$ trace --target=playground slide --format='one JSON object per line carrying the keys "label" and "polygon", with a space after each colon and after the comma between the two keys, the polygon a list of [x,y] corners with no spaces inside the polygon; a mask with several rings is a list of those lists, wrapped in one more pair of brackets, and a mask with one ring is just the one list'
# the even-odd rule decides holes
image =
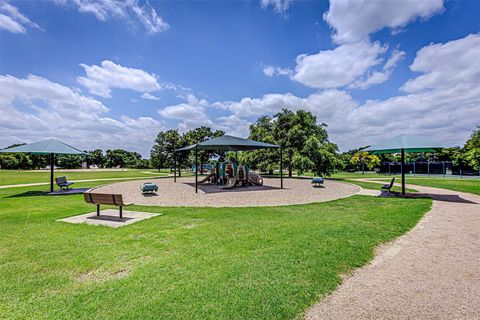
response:
{"label": "playground slide", "polygon": [[234,187],[236,184],[236,180],[238,179],[234,176],[235,177],[229,177],[228,176],[227,181],[223,186],[219,187],[223,189],[228,189]]}
{"label": "playground slide", "polygon": [[249,171],[248,176],[248,182],[253,185],[257,185],[262,186],[263,184],[263,179],[258,173],[251,171]]}
{"label": "playground slide", "polygon": [[215,173],[211,173],[208,175],[203,179],[197,182],[199,183],[197,184],[201,184],[206,182],[214,176],[215,176]]}

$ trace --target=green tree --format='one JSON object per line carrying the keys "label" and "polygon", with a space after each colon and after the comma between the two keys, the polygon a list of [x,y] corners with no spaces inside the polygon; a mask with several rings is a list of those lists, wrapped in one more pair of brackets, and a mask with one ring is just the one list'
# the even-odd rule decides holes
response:
{"label": "green tree", "polygon": [[294,168],[301,174],[307,171],[312,171],[315,175],[322,176],[329,176],[336,171],[341,164],[337,155],[338,151],[338,146],[335,144],[327,142],[326,143],[314,136],[310,136],[306,142],[304,147],[301,152],[294,155],[293,162]]}
{"label": "green tree", "polygon": [[[278,150],[272,149],[263,149],[244,152],[243,157],[244,161],[249,164],[252,169],[255,169],[272,174],[275,169],[278,169],[279,158],[279,154]],[[261,116],[256,122],[251,124],[249,128],[250,132],[248,138],[253,140],[276,144],[276,142],[273,134],[274,126],[274,120],[268,116]]]}
{"label": "green tree", "polygon": [[96,149],[92,151],[90,151],[88,152],[87,161],[89,165],[94,165],[100,168],[104,166],[106,161],[104,154],[103,156],[103,151],[100,149]]}
{"label": "green tree", "polygon": [[84,156],[76,155],[57,155],[56,158],[56,162],[59,167],[66,169],[73,169],[80,168],[82,167],[82,163],[86,160]]}
{"label": "green tree", "polygon": [[468,162],[469,165],[476,170],[480,170],[480,126],[477,126],[477,129],[473,131],[470,137],[466,142],[464,147],[465,153],[465,158]]}
{"label": "green tree", "polygon": [[[185,153],[180,153],[174,154],[174,150],[182,147],[187,145],[186,144],[184,137],[179,134],[178,130],[169,130],[165,131],[160,131],[157,136],[154,144],[152,148],[150,157],[151,165],[159,170],[162,168],[173,168],[175,160],[175,155],[177,158],[177,164],[180,166],[185,163],[186,159]],[[178,173],[181,175],[181,172]]]}
{"label": "green tree", "polygon": [[[196,128],[189,131],[184,134],[184,139],[188,146],[190,145],[198,143],[209,140],[213,138],[223,136],[224,132],[220,130],[214,131],[209,127],[205,126],[200,127]],[[219,153],[215,151],[203,150],[198,150],[197,153],[200,166],[200,173],[203,173],[203,164],[208,163],[209,159]],[[194,152],[191,152],[190,157],[191,163],[195,162],[195,156]]]}
{"label": "green tree", "polygon": [[365,167],[366,167],[370,170],[380,165],[380,158],[377,156],[364,151],[360,151],[355,153],[352,157],[350,161],[353,165],[357,167],[360,166],[361,170],[364,175]]}
{"label": "green tree", "polygon": [[328,135],[326,131],[326,124],[322,123],[321,124],[317,123],[317,118],[310,111],[300,110],[294,112],[284,109],[273,117],[276,119],[273,126],[273,132],[274,140],[283,148],[285,157],[284,163],[286,168],[288,168],[288,174],[291,178],[293,167],[293,158],[295,154],[301,153],[310,137],[314,137],[322,144],[328,142]]}

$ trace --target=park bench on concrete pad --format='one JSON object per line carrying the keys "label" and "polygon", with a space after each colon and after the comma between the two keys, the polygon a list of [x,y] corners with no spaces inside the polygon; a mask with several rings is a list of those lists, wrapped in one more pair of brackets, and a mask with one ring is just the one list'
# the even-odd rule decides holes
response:
{"label": "park bench on concrete pad", "polygon": [[381,191],[383,192],[386,191],[389,196],[391,189],[393,186],[395,179],[395,177],[394,177],[389,184],[386,184],[381,187]]}
{"label": "park bench on concrete pad", "polygon": [[54,180],[56,180],[56,183],[61,190],[65,190],[64,189],[68,190],[70,185],[75,184],[72,182],[68,182],[65,176],[61,176],[63,177],[58,177]]}
{"label": "park bench on concrete pad", "polygon": [[97,216],[100,216],[100,205],[113,205],[119,207],[119,216],[121,220],[123,218],[122,213],[122,208],[125,206],[131,205],[131,203],[126,203],[124,202],[122,194],[110,194],[90,192],[84,192],[84,198],[87,203],[93,204],[97,204]]}

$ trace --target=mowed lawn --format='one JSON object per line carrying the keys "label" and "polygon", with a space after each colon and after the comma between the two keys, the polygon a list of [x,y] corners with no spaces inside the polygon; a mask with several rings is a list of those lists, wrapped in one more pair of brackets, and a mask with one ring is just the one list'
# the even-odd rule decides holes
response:
{"label": "mowed lawn", "polygon": [[[0,316],[6,319],[276,319],[289,319],[297,317],[322,296],[334,290],[341,280],[341,275],[367,263],[373,256],[375,246],[398,236],[411,229],[431,206],[430,199],[400,199],[359,196],[323,203],[295,206],[252,208],[191,208],[129,207],[136,210],[158,212],[160,216],[118,229],[97,226],[69,224],[55,221],[60,218],[93,211],[94,207],[83,202],[82,195],[54,196],[43,196],[44,187],[0,188]],[[79,187],[87,185],[78,182]]]}
{"label": "mowed lawn", "polygon": [[[152,178],[158,176],[167,176],[169,172],[168,170],[162,170],[160,171],[152,169],[127,169],[123,170],[99,171],[95,170],[67,171],[55,170],[55,177],[66,176],[68,180],[85,180],[94,179],[125,178],[150,177]],[[50,171],[46,170],[0,170],[0,186],[17,184],[40,183],[49,183],[50,179]]]}
{"label": "mowed lawn", "polygon": [[[475,194],[480,194],[480,178],[454,178],[430,177],[432,178],[409,176],[407,174],[406,183],[408,184],[448,189],[461,192],[467,192]],[[340,172],[332,176],[333,179],[353,183],[358,185],[367,189],[379,189],[380,185],[375,183],[356,181],[352,179],[370,179],[384,182],[388,184],[393,176],[388,176],[376,174],[371,174],[371,173],[363,175],[360,173],[352,173]],[[396,176],[396,183],[401,183],[401,176]],[[396,186],[391,190],[399,191],[400,187]],[[416,190],[406,188],[408,192],[412,192]]]}
{"label": "mowed lawn", "polygon": [[475,194],[480,195],[480,179],[476,178],[460,179],[459,178],[453,179],[431,178],[415,178],[406,178],[406,183],[409,184],[424,186],[429,187],[443,188],[461,192],[466,192]]}

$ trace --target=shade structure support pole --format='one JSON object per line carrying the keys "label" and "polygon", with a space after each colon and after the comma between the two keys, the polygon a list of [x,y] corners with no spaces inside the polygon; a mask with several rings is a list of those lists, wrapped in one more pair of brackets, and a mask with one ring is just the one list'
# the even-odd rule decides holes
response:
{"label": "shade structure support pole", "polygon": [[176,158],[176,154],[174,151],[174,182],[176,182],[176,178],[177,164]]}
{"label": "shade structure support pole", "polygon": [[283,150],[284,149],[280,148],[280,171],[281,185],[281,189],[283,189]]}
{"label": "shade structure support pole", "polygon": [[404,169],[405,161],[405,150],[403,149],[401,149],[401,168],[402,186],[402,195],[405,196],[405,167]]}
{"label": "shade structure support pole", "polygon": [[52,192],[54,191],[54,187],[53,183],[54,179],[54,155],[52,152],[50,155],[50,165],[51,169],[50,179],[50,192]]}
{"label": "shade structure support pole", "polygon": [[197,147],[195,147],[195,193],[198,193],[198,156]]}

